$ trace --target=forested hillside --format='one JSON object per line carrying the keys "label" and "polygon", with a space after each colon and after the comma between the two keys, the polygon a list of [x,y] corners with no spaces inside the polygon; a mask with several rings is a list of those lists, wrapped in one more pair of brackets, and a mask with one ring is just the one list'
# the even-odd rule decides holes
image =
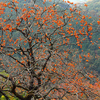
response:
{"label": "forested hillside", "polygon": [[[96,41],[95,42],[91,44],[90,42],[87,43],[87,47],[86,45],[84,46],[83,47],[83,48],[85,51],[90,53],[91,57],[88,64],[86,64],[87,68],[89,68],[96,71],[100,73],[100,50],[97,45],[98,44],[99,46],[100,38],[97,37],[100,37],[100,28],[99,31],[95,30],[93,30],[94,32],[92,36],[92,39]],[[84,7],[84,3],[82,7],[81,5],[82,13],[83,14],[90,16],[91,16],[92,23],[95,27],[96,28],[98,24],[97,21],[98,20],[100,20],[100,0],[88,0],[88,2],[86,2],[88,6],[86,7]],[[88,39],[90,39],[89,37]]]}
{"label": "forested hillside", "polygon": [[100,13],[100,0],[88,0],[87,4],[88,6],[86,9],[84,6],[84,9],[81,9],[85,12],[84,13],[90,14],[95,17],[99,17]]}

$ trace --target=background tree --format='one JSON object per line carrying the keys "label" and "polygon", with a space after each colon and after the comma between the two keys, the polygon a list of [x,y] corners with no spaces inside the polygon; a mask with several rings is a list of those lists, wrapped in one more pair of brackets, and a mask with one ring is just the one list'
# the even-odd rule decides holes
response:
{"label": "background tree", "polygon": [[[81,100],[83,99],[92,100],[97,99],[99,100],[100,96],[100,89],[99,82],[98,78],[90,73],[85,69],[85,64],[81,63],[84,59],[84,63],[88,63],[89,58],[91,54],[88,53],[82,57],[82,51],[83,53],[82,47],[83,41],[88,39],[90,44],[92,43],[91,39],[94,26],[93,28],[91,21],[90,23],[86,20],[92,18],[81,14],[81,11],[78,10],[77,5],[69,1],[66,2],[61,0],[47,0],[49,1],[43,0],[36,0],[30,1],[22,0],[18,2],[17,0],[9,0],[11,1],[0,2],[0,16],[1,14],[0,21],[1,21],[0,26],[0,65],[1,70],[0,77],[0,93],[5,96],[6,99],[9,99],[9,94],[13,97],[17,97],[17,99],[24,100],[31,100],[32,98],[35,100],[48,100],[55,99],[60,100],[64,99],[73,100],[73,98]],[[26,4],[22,5],[23,1]]]}

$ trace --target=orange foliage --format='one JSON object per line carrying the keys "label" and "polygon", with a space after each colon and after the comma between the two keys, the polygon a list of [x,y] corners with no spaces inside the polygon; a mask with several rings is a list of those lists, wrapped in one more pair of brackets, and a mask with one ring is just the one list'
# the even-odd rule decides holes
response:
{"label": "orange foliage", "polygon": [[[63,0],[63,2],[73,6],[68,9],[60,10],[58,4],[61,2],[53,2],[53,0],[40,0],[43,3],[39,5],[33,0],[34,6],[27,2],[27,0],[24,0],[25,3],[22,8],[19,8],[20,3],[16,0],[12,0],[11,2],[4,2],[6,3],[0,2],[0,27],[2,27],[0,37],[0,51],[2,58],[0,58],[0,67],[9,73],[9,77],[3,76],[0,73],[0,78],[2,77],[6,80],[7,84],[3,81],[0,81],[0,86],[4,92],[6,88],[10,88],[10,91],[6,90],[7,93],[11,92],[11,94],[23,100],[31,100],[34,96],[34,99],[43,100],[45,99],[56,100],[55,98],[60,98],[63,100],[73,100],[73,98],[81,100],[82,99],[94,99],[100,93],[99,91],[100,89],[99,80],[95,78],[95,76],[87,71],[83,71],[86,70],[85,63],[87,64],[92,57],[89,53],[83,56],[84,50],[82,48],[83,43],[87,42],[87,38],[92,39],[92,34],[94,34],[93,29],[94,28],[92,23],[87,22],[86,16],[90,19],[93,18],[86,15],[81,15],[81,11],[78,10],[77,6],[68,0],[66,2]],[[11,12],[5,11],[5,17],[1,16],[6,8]],[[96,80],[97,83],[91,85],[91,80]],[[99,43],[100,38],[98,37],[98,47],[100,50]],[[92,44],[97,43],[92,40],[89,41]],[[54,3],[50,3],[49,7],[47,4],[48,1]],[[97,21],[98,25],[100,25],[100,21]],[[24,97],[22,92],[26,93]],[[83,5],[87,7],[87,3]],[[84,59],[84,67],[82,62]],[[1,84],[2,83],[6,85]],[[11,14],[11,19],[10,17]]]}

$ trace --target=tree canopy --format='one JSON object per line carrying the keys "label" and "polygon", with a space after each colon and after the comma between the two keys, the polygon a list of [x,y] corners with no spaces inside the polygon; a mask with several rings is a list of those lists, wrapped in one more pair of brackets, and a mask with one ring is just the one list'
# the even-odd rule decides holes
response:
{"label": "tree canopy", "polygon": [[[97,76],[92,72],[86,70],[85,66],[89,61],[92,57],[88,51],[84,56],[84,51],[82,47],[83,45],[85,46],[89,43],[94,44],[92,39],[92,35],[95,34],[95,30],[98,31],[100,30],[100,18],[96,21],[94,20],[96,27],[91,20],[91,16],[83,15],[75,3],[74,5],[73,2],[61,0],[17,0],[7,0],[9,1],[0,2],[0,72],[1,70],[0,77],[0,93],[8,100],[10,99],[9,95],[16,98],[20,100],[60,100],[64,99],[73,100],[83,100],[81,99],[90,100],[100,100],[100,82]],[[94,48],[100,48],[99,44],[95,42],[96,46]],[[87,8],[87,3],[83,5]]]}

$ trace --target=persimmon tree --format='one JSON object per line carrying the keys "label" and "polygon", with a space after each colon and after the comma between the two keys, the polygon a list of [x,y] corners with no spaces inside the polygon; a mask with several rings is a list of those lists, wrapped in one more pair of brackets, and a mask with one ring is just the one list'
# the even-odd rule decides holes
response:
{"label": "persimmon tree", "polygon": [[[85,55],[83,59],[82,55],[83,50],[82,49],[82,45],[85,40],[89,40],[89,42],[93,44],[92,39],[93,29],[92,22],[90,23],[87,22],[86,18],[91,19],[88,15],[82,15],[77,5],[69,1],[59,0],[36,0],[26,1],[21,0],[19,3],[17,0],[8,0],[10,1],[0,2],[0,67],[1,71],[5,72],[7,74],[0,74],[0,93],[8,100],[10,94],[12,97],[16,97],[20,100],[31,100],[32,98],[35,100],[63,100],[61,99],[76,100],[99,100],[100,96],[100,83],[98,79],[91,73],[85,70],[85,66],[81,62],[84,59],[84,63],[88,63],[88,57],[90,57],[90,54]],[[98,19],[98,25],[97,29],[99,29],[100,22]],[[23,7],[21,4],[22,1],[24,2]]]}

